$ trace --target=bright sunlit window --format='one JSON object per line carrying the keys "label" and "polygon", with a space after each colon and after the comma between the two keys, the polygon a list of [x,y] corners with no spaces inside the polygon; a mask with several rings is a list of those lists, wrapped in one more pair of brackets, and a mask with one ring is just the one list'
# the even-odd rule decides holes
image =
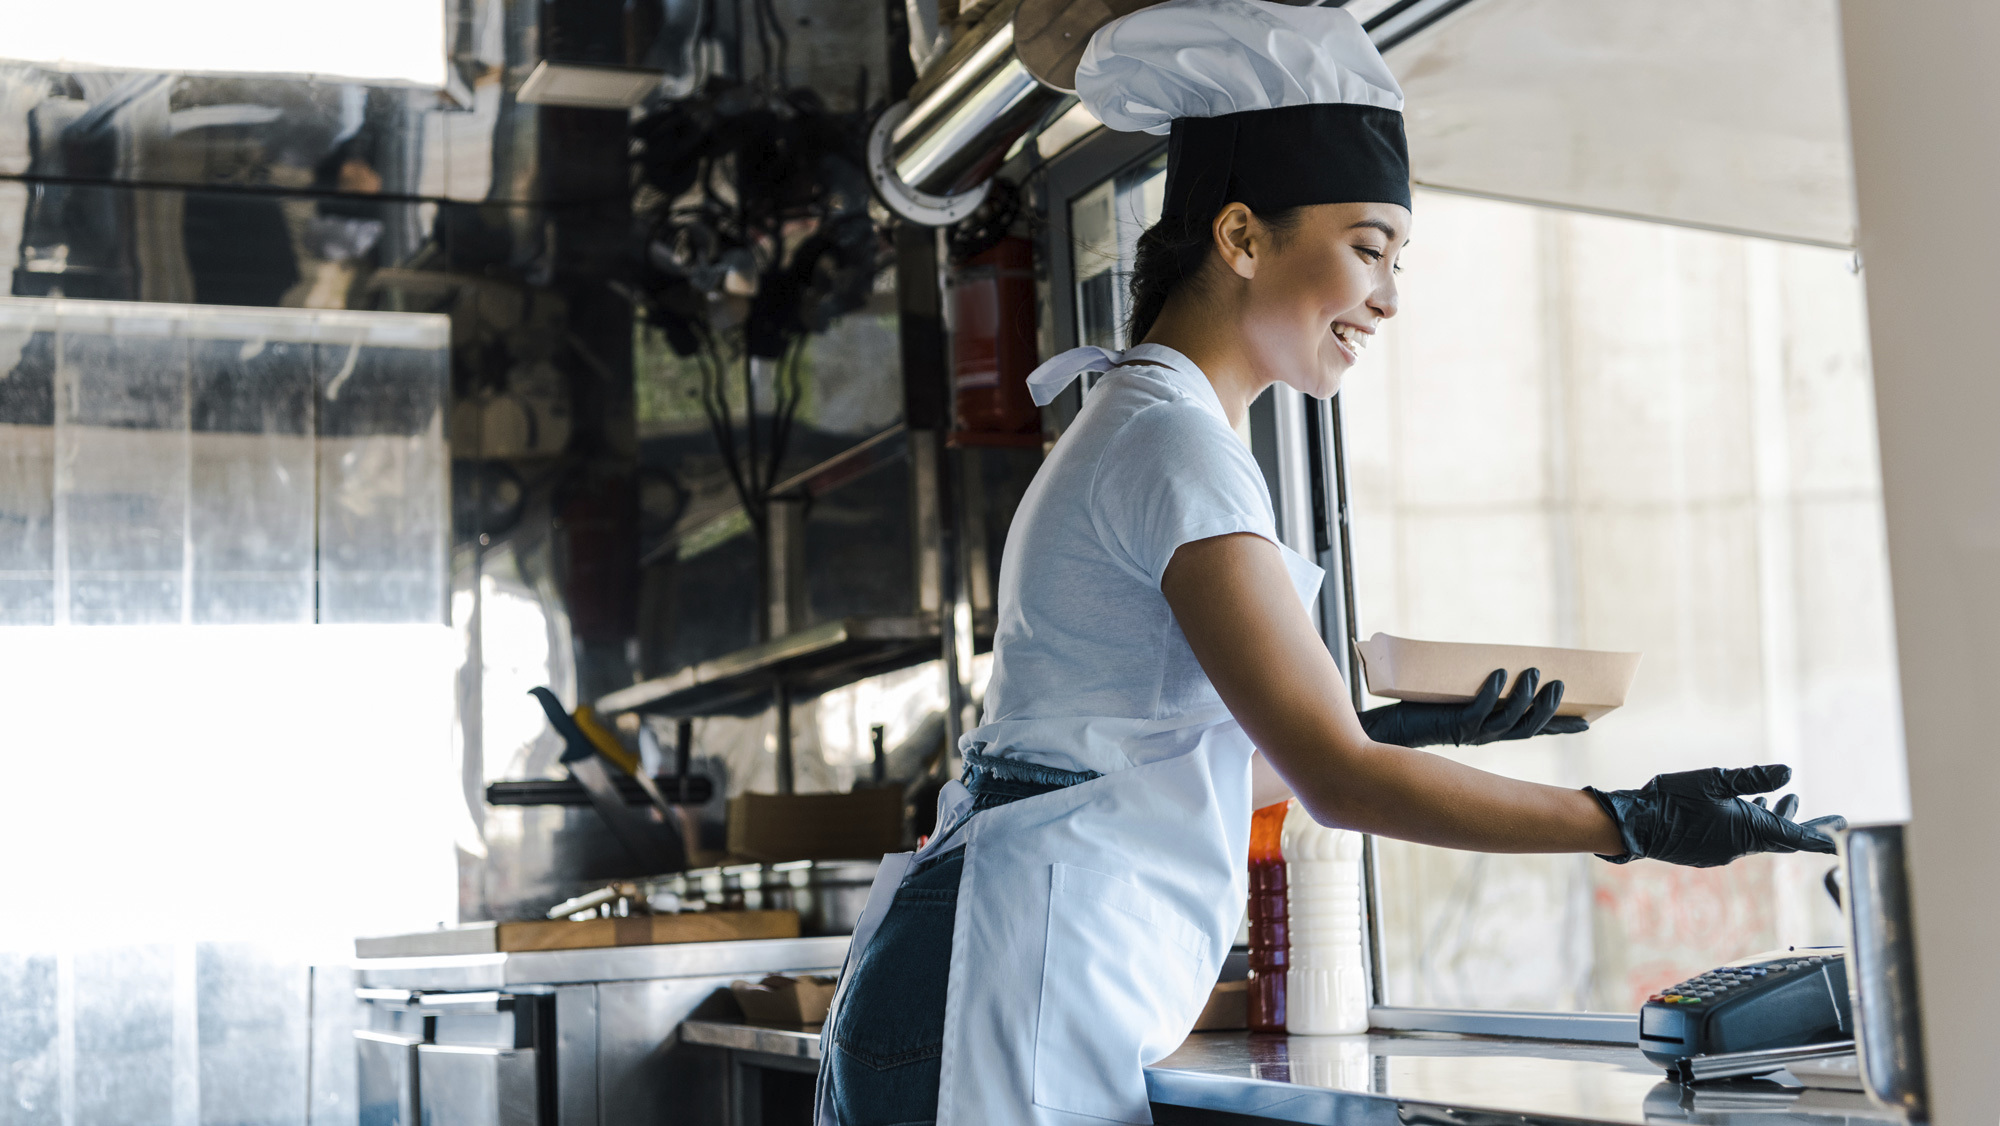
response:
{"label": "bright sunlit window", "polygon": [[[1557,785],[1637,786],[1661,771],[1780,762],[1793,765],[1805,816],[1839,812],[1860,823],[1907,817],[1884,530],[1862,286],[1851,252],[1424,192],[1416,203],[1417,237],[1404,257],[1400,312],[1341,391],[1350,474],[1358,630],[1434,640],[1570,646],[1644,653],[1628,703],[1583,734],[1441,751],[1475,766]],[[1717,869],[1685,869],[1647,860],[1616,867],[1585,856],[1487,856],[1383,841],[1379,854],[1388,1003],[1397,1005],[1631,1011],[1658,986],[1764,949],[1839,941],[1838,911],[1820,886],[1830,856],[1760,856]]]}
{"label": "bright sunlit window", "polygon": [[1,57],[58,65],[118,70],[319,75],[441,88],[446,82],[445,12],[439,0],[186,0],[174,4],[145,0],[0,0]]}
{"label": "bright sunlit window", "polygon": [[[432,314],[0,298],[0,794],[0,1013],[8,1121],[96,1123],[288,1122],[305,1104],[308,1021],[353,997],[352,978],[321,972],[350,959],[354,935],[428,928],[457,916],[457,873],[451,844],[468,817],[454,749],[454,683],[464,649],[446,623],[448,322]],[[343,1087],[321,1079],[322,1111]]]}

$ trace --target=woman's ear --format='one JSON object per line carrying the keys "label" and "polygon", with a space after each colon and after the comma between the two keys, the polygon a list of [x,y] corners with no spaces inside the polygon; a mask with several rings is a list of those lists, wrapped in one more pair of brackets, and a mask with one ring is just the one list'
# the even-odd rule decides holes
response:
{"label": "woman's ear", "polygon": [[1217,214],[1212,227],[1212,234],[1216,248],[1226,266],[1239,277],[1247,280],[1253,278],[1256,271],[1256,223],[1250,210],[1243,203],[1229,203]]}

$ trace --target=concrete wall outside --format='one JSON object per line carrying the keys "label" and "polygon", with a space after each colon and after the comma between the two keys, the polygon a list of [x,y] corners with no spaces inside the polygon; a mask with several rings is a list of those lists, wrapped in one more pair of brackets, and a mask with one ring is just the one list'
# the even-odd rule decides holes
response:
{"label": "concrete wall outside", "polygon": [[[1427,192],[1417,200],[1414,242],[1403,258],[1402,308],[1342,391],[1353,501],[1359,634],[1642,651],[1645,655],[1629,701],[1586,734],[1444,751],[1481,768],[1562,785],[1637,786],[1659,771],[1778,762],[1792,764],[1805,816],[1838,811],[1864,821],[1906,816],[1883,529],[1861,287],[1846,252]],[[1819,886],[1826,856],[1756,857],[1713,871],[1604,863],[1588,857],[1483,856],[1390,843],[1382,849],[1390,1001],[1400,1004],[1630,1011],[1659,986],[1732,959],[1789,943],[1838,942],[1838,913]]]}

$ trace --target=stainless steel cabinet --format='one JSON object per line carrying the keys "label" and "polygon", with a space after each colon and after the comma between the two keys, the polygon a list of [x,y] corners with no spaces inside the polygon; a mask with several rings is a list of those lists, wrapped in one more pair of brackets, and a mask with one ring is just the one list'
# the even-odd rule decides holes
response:
{"label": "stainless steel cabinet", "polygon": [[813,1080],[810,1060],[788,1073],[740,1075],[704,1043],[686,1041],[679,1030],[689,1018],[740,1019],[728,984],[774,972],[835,973],[846,953],[846,937],[826,937],[477,955],[360,959],[355,968],[367,1026],[355,1034],[365,1126],[709,1126],[748,1113],[751,1121],[806,1105]]}
{"label": "stainless steel cabinet", "polygon": [[355,1030],[361,1126],[556,1126],[554,1101],[554,997],[552,991],[461,991],[432,993],[376,989],[361,990],[371,1028]]}
{"label": "stainless steel cabinet", "polygon": [[359,1126],[419,1126],[417,1096],[418,1068],[416,1055],[421,1039],[393,1032],[356,1030],[356,1042],[359,1104],[358,1109]]}
{"label": "stainless steel cabinet", "polygon": [[416,1049],[421,1105],[420,1126],[540,1126],[540,1100],[536,1050],[456,1045],[425,1044]]}

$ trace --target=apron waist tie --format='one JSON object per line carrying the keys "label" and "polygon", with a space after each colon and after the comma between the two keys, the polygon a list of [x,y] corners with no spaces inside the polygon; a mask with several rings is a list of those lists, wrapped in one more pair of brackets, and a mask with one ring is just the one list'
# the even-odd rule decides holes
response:
{"label": "apron waist tie", "polygon": [[1048,793],[1100,777],[1100,771],[1074,771],[969,751],[965,756],[965,768],[962,781],[972,795],[974,812],[998,807],[1022,799]]}

